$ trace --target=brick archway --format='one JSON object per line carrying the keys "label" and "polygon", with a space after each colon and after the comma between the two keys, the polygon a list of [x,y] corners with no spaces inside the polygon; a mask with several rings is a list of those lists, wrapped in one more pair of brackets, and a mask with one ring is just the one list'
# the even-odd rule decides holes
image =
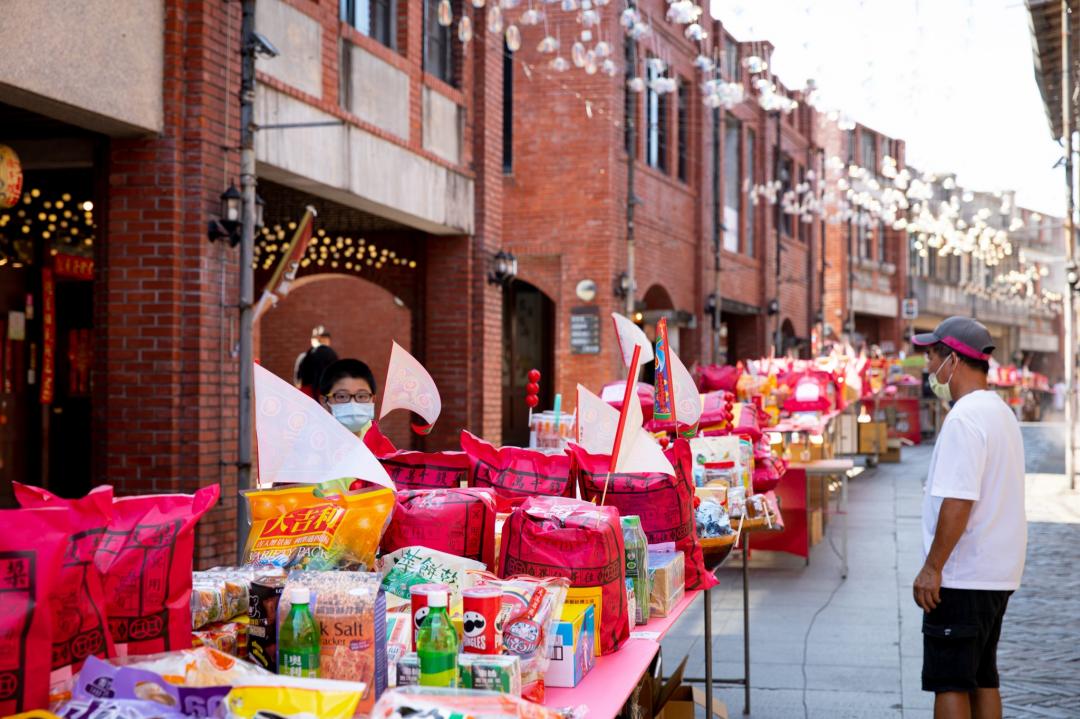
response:
{"label": "brick archway", "polygon": [[[325,325],[332,335],[332,345],[339,356],[361,359],[371,367],[380,391],[385,379],[392,341],[412,351],[413,312],[388,289],[354,275],[331,273],[305,275],[297,280],[288,295],[262,317],[256,327],[256,344],[257,358],[263,366],[290,382],[297,356],[308,348],[311,330],[314,325]],[[412,446],[407,413],[399,412],[390,415],[379,425],[399,447],[408,448]]]}

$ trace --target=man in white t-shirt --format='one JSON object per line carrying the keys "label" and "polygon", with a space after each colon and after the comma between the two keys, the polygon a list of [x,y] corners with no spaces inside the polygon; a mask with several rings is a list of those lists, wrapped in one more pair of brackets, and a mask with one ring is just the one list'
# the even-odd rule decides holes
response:
{"label": "man in white t-shirt", "polygon": [[996,393],[987,389],[988,362],[995,345],[986,327],[969,317],[950,317],[932,332],[914,336],[913,343],[926,349],[931,388],[938,397],[953,404],[945,420],[931,458],[922,511],[924,564],[913,584],[914,600],[923,609],[924,659],[922,677],[923,690],[935,692],[935,717],[1000,718],[1002,714],[996,656],[1003,618],[1010,594],[1019,588],[1025,561],[1027,535],[1024,498],[1024,449],[1019,425],[1012,410]]}

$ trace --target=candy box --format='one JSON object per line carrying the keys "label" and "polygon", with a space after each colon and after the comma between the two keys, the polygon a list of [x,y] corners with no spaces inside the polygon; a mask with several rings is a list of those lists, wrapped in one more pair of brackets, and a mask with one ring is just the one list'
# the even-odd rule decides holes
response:
{"label": "candy box", "polygon": [[594,640],[595,634],[595,611],[592,604],[567,604],[563,607],[560,620],[555,626],[553,633],[555,637],[550,664],[544,682],[549,686],[567,688],[574,688],[591,669],[595,662]]}
{"label": "candy box", "polygon": [[278,606],[286,580],[283,576],[269,575],[254,579],[250,585],[249,596],[248,659],[256,664],[272,672],[277,672],[277,614]]}
{"label": "candy box", "polygon": [[460,687],[467,689],[488,690],[516,696],[521,696],[521,671],[519,657],[511,655],[491,655],[461,654],[459,657]]}
{"label": "candy box", "polygon": [[650,616],[666,617],[684,596],[685,590],[684,582],[685,562],[682,552],[659,553],[649,552],[649,572],[651,585],[650,600]]}
{"label": "candy box", "polygon": [[418,655],[414,652],[410,652],[399,659],[396,665],[396,687],[406,687],[419,685],[420,668]]}

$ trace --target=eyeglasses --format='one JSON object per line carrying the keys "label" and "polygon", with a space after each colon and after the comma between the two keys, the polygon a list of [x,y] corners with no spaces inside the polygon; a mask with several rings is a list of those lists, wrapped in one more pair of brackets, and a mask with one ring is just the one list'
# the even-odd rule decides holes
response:
{"label": "eyeglasses", "polygon": [[333,393],[332,395],[324,395],[329,404],[344,404],[354,400],[359,403],[365,404],[372,402],[373,396],[370,392],[362,391],[352,394],[342,390]]}

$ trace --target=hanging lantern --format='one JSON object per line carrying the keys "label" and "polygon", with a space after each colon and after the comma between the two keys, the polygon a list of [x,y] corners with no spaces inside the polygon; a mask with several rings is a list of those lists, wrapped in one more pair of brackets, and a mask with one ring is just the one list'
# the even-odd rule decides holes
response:
{"label": "hanging lantern", "polygon": [[598,65],[596,56],[594,50],[590,50],[585,53],[584,69],[586,73],[590,75],[596,74],[598,70]]}
{"label": "hanging lantern", "polygon": [[500,5],[502,9],[514,9],[520,4],[520,0],[501,0]]}
{"label": "hanging lantern", "polygon": [[473,37],[473,32],[471,19],[467,15],[463,15],[459,21],[458,30],[458,38],[463,43],[467,43],[471,41]]}
{"label": "hanging lantern", "polygon": [[566,59],[561,56],[558,56],[551,61],[551,68],[558,72],[564,72],[569,69],[570,63]]}
{"label": "hanging lantern", "polygon": [[503,33],[503,22],[502,13],[498,5],[493,4],[488,13],[488,20],[487,24],[489,33]]}
{"label": "hanging lantern", "polygon": [[611,77],[615,76],[617,72],[617,68],[614,62],[609,58],[603,60],[601,64],[601,71],[607,75]]}
{"label": "hanging lantern", "polygon": [[452,24],[453,16],[450,0],[440,0],[437,11],[437,19],[440,26],[444,27],[448,27]]}
{"label": "hanging lantern", "polygon": [[605,41],[601,40],[595,46],[594,50],[596,57],[601,58],[609,57],[611,53],[611,46]]}
{"label": "hanging lantern", "polygon": [[526,26],[534,26],[539,24],[543,19],[543,12],[530,8],[521,14],[519,20],[519,24]]}
{"label": "hanging lantern", "polygon": [[541,40],[537,47],[538,52],[546,54],[556,52],[559,48],[559,42],[555,37],[548,35]]}
{"label": "hanging lantern", "polygon": [[19,201],[22,191],[23,181],[23,173],[20,160],[14,150],[6,145],[0,145],[0,208],[11,208]]}
{"label": "hanging lantern", "polygon": [[512,52],[515,52],[519,50],[521,46],[521,36],[520,31],[516,25],[511,24],[506,28],[505,35],[505,40],[507,48]]}
{"label": "hanging lantern", "polygon": [[486,0],[471,0],[473,7],[477,9],[481,9],[486,5]]}
{"label": "hanging lantern", "polygon": [[584,44],[577,40],[572,47],[571,54],[571,58],[575,66],[580,68],[584,66],[586,53]]}

